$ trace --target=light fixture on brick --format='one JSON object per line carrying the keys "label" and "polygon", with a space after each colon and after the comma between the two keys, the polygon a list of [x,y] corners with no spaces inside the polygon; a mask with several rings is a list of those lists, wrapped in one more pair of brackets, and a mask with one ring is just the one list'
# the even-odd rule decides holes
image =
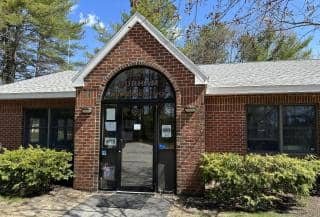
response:
{"label": "light fixture on brick", "polygon": [[194,106],[188,106],[184,108],[185,112],[188,113],[193,113],[197,111],[197,108]]}
{"label": "light fixture on brick", "polygon": [[91,114],[92,112],[92,108],[90,107],[82,107],[81,110],[82,113],[85,114]]}

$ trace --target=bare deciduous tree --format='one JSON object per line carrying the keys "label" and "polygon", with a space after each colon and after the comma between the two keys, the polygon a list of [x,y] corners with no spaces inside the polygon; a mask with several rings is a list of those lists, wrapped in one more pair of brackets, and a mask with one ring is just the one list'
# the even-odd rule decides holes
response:
{"label": "bare deciduous tree", "polygon": [[242,25],[252,30],[271,24],[276,28],[274,29],[280,31],[303,27],[310,27],[317,30],[320,26],[320,0],[186,0],[186,11],[190,13],[198,8],[201,4],[208,3],[213,3],[213,7],[209,14],[205,16],[214,22],[221,23],[221,22],[238,25]]}

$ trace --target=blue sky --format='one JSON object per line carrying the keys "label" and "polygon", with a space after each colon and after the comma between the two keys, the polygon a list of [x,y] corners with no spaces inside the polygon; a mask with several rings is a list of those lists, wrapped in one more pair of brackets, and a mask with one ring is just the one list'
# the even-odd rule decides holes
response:
{"label": "blue sky", "polygon": [[[88,51],[92,51],[95,47],[101,47],[102,45],[98,43],[95,39],[95,34],[90,25],[97,22],[101,22],[101,25],[108,27],[112,23],[119,23],[121,20],[121,12],[128,12],[130,7],[129,0],[78,0],[70,15],[70,19],[77,22],[81,20],[86,19],[90,21],[85,27],[85,33],[83,38],[81,44],[85,46]],[[176,3],[179,9],[181,18],[182,18],[179,24],[179,28],[183,29],[194,20],[194,14],[188,15],[184,12],[185,4],[185,0],[177,0]],[[210,10],[212,6],[211,3],[206,3],[198,9],[197,23],[201,24],[207,22],[205,16]],[[320,38],[319,33],[313,37],[315,38],[310,45],[313,49],[313,54],[314,58],[318,58],[320,53],[319,50],[320,46],[319,45]],[[77,60],[85,60],[83,53],[79,53],[75,58]],[[304,34],[305,30],[297,30],[298,36]]]}
{"label": "blue sky", "polygon": [[[81,43],[86,46],[88,51],[92,51],[94,48],[102,46],[95,40],[95,36],[94,32],[90,26],[90,24],[97,21],[101,21],[105,25],[107,26],[111,23],[115,23],[120,22],[121,18],[121,13],[129,10],[130,4],[129,6],[129,1],[125,0],[78,0],[78,1],[70,15],[71,19],[78,22],[83,18],[90,18],[92,22],[84,27],[85,33]],[[76,57],[82,59],[82,53]]]}

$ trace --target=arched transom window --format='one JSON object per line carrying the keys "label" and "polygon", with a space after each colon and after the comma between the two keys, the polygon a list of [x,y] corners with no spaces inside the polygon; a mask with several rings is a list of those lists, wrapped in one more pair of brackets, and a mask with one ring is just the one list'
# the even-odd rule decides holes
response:
{"label": "arched transom window", "polygon": [[174,99],[174,92],[172,86],[164,75],[152,69],[144,67],[136,67],[127,69],[121,72],[113,78],[107,88],[104,96],[104,100],[137,100],[170,99]]}

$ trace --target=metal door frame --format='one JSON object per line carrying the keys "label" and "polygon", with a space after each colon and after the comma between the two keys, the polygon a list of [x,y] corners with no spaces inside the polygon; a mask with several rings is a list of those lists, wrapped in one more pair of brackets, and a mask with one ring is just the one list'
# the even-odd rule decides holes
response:
{"label": "metal door frame", "polygon": [[[101,129],[100,136],[99,159],[99,181],[102,176],[101,171],[101,158],[103,157],[101,154],[101,148],[103,147],[104,129],[105,113],[105,109],[110,105],[116,105],[116,110],[117,130],[116,137],[118,142],[117,143],[116,152],[117,150],[116,162],[115,166],[116,166],[115,176],[116,184],[115,188],[101,188],[100,181],[99,182],[99,189],[104,190],[125,190],[132,191],[130,190],[145,192],[143,191],[152,192],[157,191],[158,187],[157,172],[158,174],[158,148],[160,127],[159,124],[159,105],[167,103],[173,103],[175,108],[174,111],[174,117],[176,117],[176,104],[175,100],[169,99],[164,100],[103,100],[101,106]],[[154,127],[153,134],[154,132],[153,147],[153,182],[152,189],[136,188],[121,188],[121,172],[122,154],[121,150],[122,140],[120,131],[121,131],[123,123],[121,115],[122,115],[122,108],[127,105],[150,105],[154,106],[153,123]],[[174,167],[175,173],[174,182],[175,184],[174,193],[176,193],[176,174],[177,170],[176,165],[176,134],[174,134],[174,145],[175,143],[174,154],[175,158],[174,161]],[[174,127],[176,132],[176,118],[174,118]],[[119,120],[121,120],[119,124]]]}

